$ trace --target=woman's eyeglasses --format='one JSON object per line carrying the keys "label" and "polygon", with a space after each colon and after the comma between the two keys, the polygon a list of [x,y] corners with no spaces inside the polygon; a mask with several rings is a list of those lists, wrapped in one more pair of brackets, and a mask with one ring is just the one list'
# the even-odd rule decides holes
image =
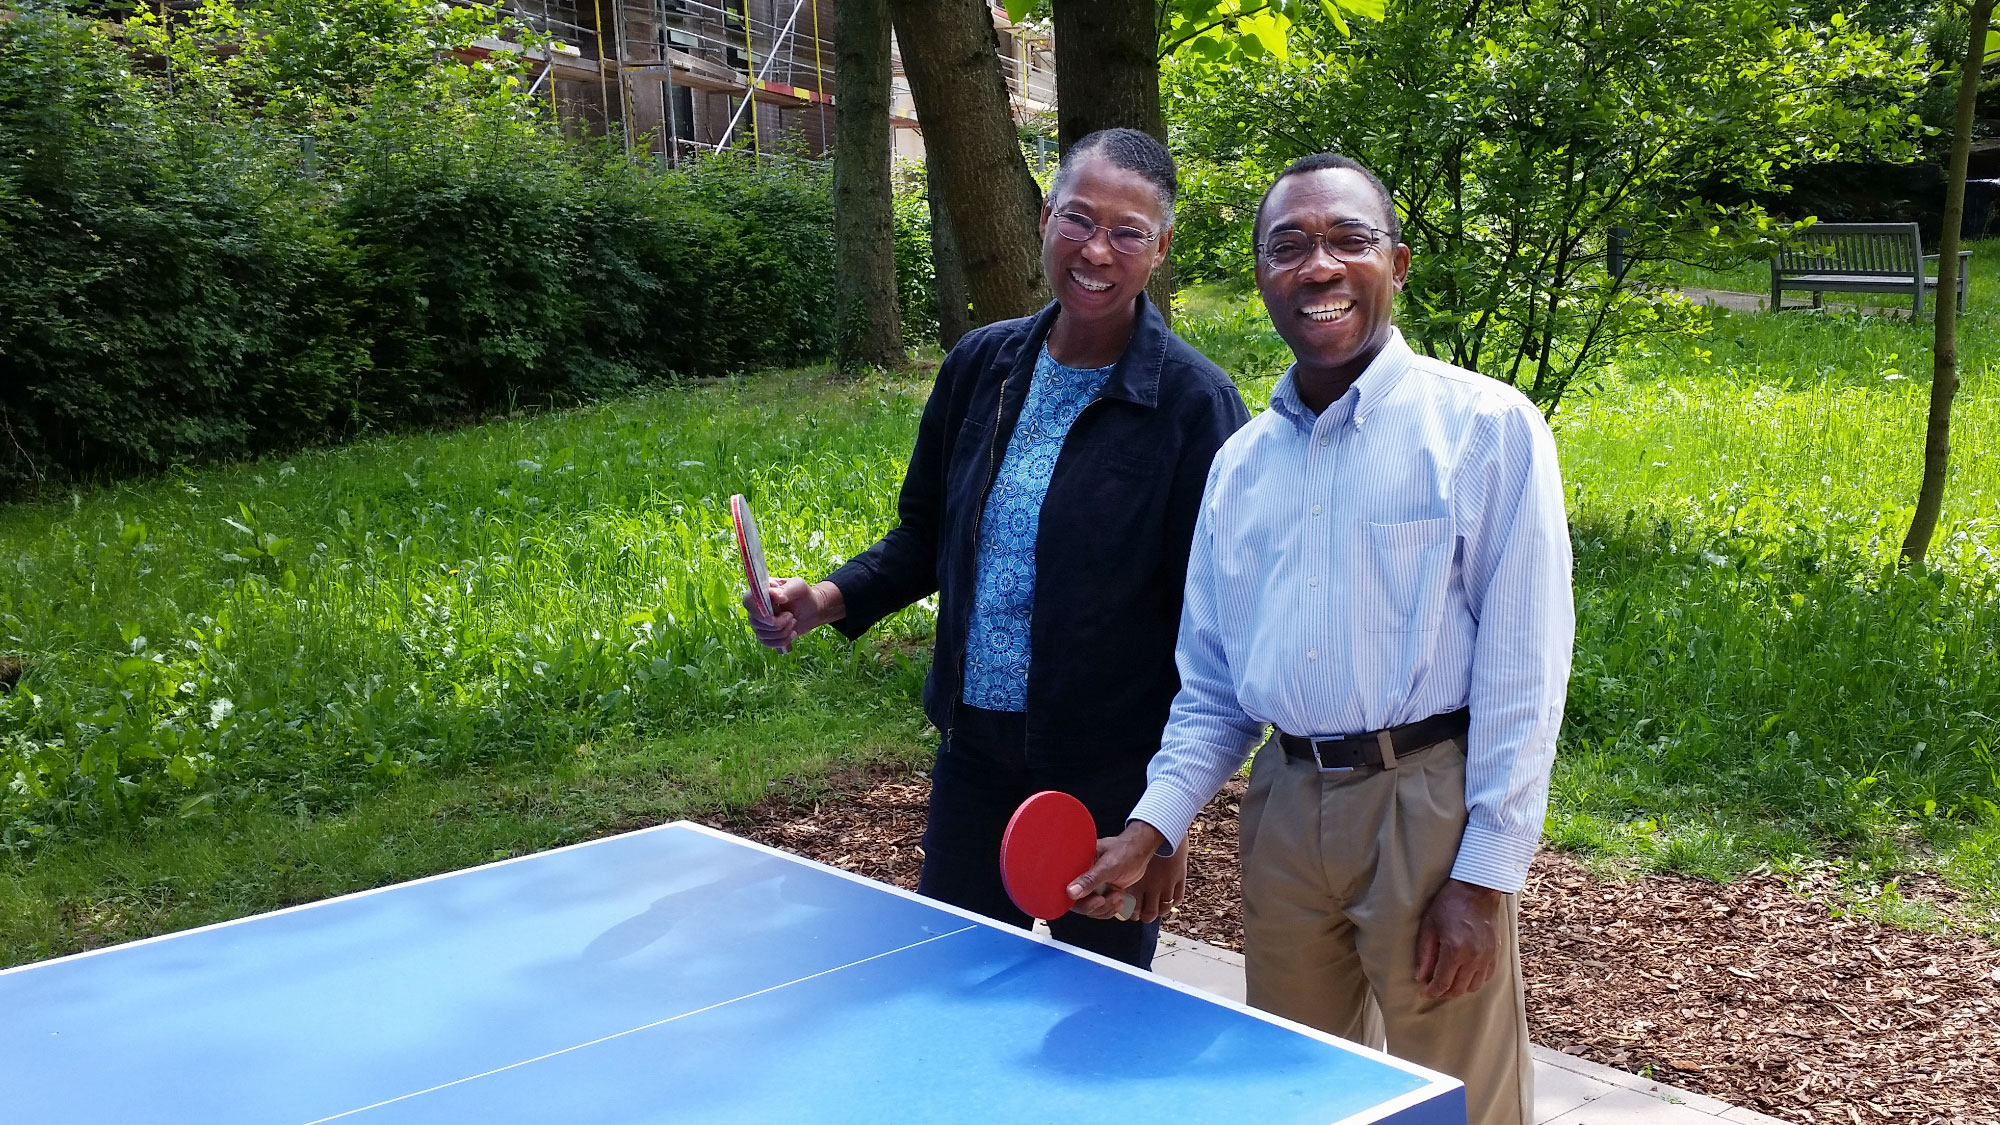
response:
{"label": "woman's eyeglasses", "polygon": [[1316,243],[1323,243],[1334,259],[1350,263],[1362,260],[1381,247],[1389,232],[1359,224],[1344,224],[1322,234],[1291,230],[1274,233],[1257,250],[1273,269],[1288,270],[1302,265],[1310,256]]}
{"label": "woman's eyeglasses", "polygon": [[1057,231],[1063,238],[1076,242],[1088,242],[1100,228],[1106,231],[1110,245],[1120,253],[1131,255],[1143,252],[1157,240],[1158,235],[1127,226],[1101,227],[1087,217],[1073,212],[1059,212],[1054,215]]}

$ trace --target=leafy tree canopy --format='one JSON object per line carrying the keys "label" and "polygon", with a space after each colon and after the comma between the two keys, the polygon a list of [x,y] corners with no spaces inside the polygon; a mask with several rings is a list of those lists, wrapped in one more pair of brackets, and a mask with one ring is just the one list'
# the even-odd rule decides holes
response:
{"label": "leafy tree canopy", "polygon": [[[1384,0],[1158,0],[1159,58],[1182,57],[1208,64],[1229,65],[1269,57],[1282,59],[1289,54],[1289,41],[1295,18],[1309,11],[1317,14],[1345,33],[1348,15],[1380,20],[1384,13]],[[1009,18],[1017,23],[1050,18],[1051,0],[1007,0],[1005,7]]]}
{"label": "leafy tree canopy", "polygon": [[[1176,245],[1184,275],[1248,275],[1251,214],[1264,187],[1289,160],[1315,151],[1343,151],[1373,168],[1392,189],[1415,258],[1401,322],[1416,347],[1521,386],[1552,411],[1571,382],[1602,363],[1618,340],[1682,323],[1659,268],[1664,261],[1769,241],[1779,231],[1759,208],[1713,201],[1782,192],[1790,168],[1840,159],[1909,159],[1925,127],[1911,109],[1933,65],[1912,34],[1874,31],[1842,17],[1811,23],[1785,0],[1532,0],[1500,6],[1477,0],[1390,0],[1381,22],[1337,24],[1320,12],[1296,12],[1287,53],[1225,63],[1181,57],[1168,62],[1164,86],[1175,147],[1188,167],[1189,197],[1180,210]],[[1609,270],[1608,233],[1625,227],[1623,269]]]}

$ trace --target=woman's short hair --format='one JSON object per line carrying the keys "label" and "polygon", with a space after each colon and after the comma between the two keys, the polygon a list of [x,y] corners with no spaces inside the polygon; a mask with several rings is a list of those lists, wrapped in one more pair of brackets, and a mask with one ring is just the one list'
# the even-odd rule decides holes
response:
{"label": "woman's short hair", "polygon": [[1050,200],[1058,199],[1069,186],[1087,157],[1103,158],[1114,167],[1133,172],[1148,181],[1156,190],[1161,206],[1163,228],[1172,228],[1178,185],[1176,165],[1166,146],[1149,134],[1131,128],[1111,128],[1090,133],[1070,147],[1064,156],[1051,186]]}

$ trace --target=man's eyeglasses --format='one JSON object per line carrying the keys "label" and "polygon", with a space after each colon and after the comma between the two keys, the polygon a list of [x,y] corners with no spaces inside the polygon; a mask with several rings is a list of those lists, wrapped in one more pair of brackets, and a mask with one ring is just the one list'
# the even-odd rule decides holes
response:
{"label": "man's eyeglasses", "polygon": [[1344,224],[1322,234],[1291,230],[1274,233],[1257,250],[1273,269],[1288,270],[1302,265],[1311,255],[1315,244],[1323,243],[1331,255],[1339,261],[1352,263],[1364,259],[1381,247],[1389,236],[1389,232],[1359,224]]}
{"label": "man's eyeglasses", "polygon": [[1157,233],[1151,233],[1128,226],[1101,227],[1087,217],[1073,212],[1059,212],[1054,215],[1057,232],[1065,239],[1077,242],[1088,242],[1100,228],[1106,230],[1110,244],[1118,252],[1129,255],[1138,254],[1148,249],[1158,238]]}

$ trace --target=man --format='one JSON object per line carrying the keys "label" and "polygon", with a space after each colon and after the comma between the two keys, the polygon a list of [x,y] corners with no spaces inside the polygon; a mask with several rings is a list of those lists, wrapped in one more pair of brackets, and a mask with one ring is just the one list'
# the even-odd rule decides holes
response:
{"label": "man", "polygon": [[1410,260],[1387,189],[1362,166],[1328,153],[1294,162],[1269,189],[1256,219],[1257,282],[1268,313],[1297,360],[1274,392],[1270,408],[1227,442],[1211,468],[1194,537],[1176,657],[1183,681],[1145,791],[1121,835],[1100,841],[1098,863],[1069,889],[1081,912],[1102,917],[1144,873],[1150,856],[1177,849],[1195,815],[1244,760],[1268,723],[1275,729],[1257,757],[1241,817],[1248,999],[1253,1005],[1351,1039],[1371,1039],[1400,1056],[1462,1078],[1476,1125],[1523,1125],[1531,1119],[1532,1076],[1517,948],[1516,903],[1540,834],[1573,637],[1569,543],[1554,444],[1540,414],[1521,394],[1491,379],[1415,354],[1392,324],[1394,295],[1405,284]]}

